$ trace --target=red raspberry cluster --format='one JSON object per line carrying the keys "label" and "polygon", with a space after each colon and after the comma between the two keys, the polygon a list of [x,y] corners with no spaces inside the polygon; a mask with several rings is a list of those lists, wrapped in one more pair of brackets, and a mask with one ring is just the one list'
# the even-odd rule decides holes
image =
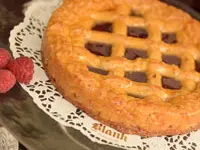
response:
{"label": "red raspberry cluster", "polygon": [[7,50],[0,48],[0,93],[5,93],[9,91],[16,83],[17,81],[21,83],[28,84],[29,84],[33,77],[34,69],[34,65],[32,59],[31,59],[27,57],[20,57],[16,59],[12,59],[11,55],[10,54]]}

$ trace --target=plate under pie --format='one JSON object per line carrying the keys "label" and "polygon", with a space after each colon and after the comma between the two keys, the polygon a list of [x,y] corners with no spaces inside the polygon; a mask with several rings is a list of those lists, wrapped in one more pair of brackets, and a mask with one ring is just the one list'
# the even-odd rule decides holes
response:
{"label": "plate under pie", "polygon": [[200,36],[200,22],[196,20],[186,13],[179,9],[156,0],[86,0],[82,1],[78,0],[65,0],[62,6],[53,13],[45,33],[42,48],[43,62],[47,73],[52,82],[67,100],[84,111],[90,116],[123,133],[132,134],[136,134],[144,136],[153,136],[183,134],[200,128]]}

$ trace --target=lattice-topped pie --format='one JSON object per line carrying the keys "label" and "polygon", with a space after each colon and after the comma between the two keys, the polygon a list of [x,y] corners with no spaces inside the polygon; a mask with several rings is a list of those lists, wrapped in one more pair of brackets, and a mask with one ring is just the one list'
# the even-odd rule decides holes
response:
{"label": "lattice-topped pie", "polygon": [[200,22],[194,19],[186,13],[174,7],[168,5],[157,0],[65,0],[62,6],[54,12],[48,25],[43,43],[43,62],[49,77],[57,88],[68,100],[94,118],[124,133],[137,134],[145,136],[166,135],[182,134],[200,128]]}

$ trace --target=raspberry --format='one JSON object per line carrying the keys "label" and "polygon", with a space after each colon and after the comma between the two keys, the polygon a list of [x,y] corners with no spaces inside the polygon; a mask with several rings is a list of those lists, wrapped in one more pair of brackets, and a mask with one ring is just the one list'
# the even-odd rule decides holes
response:
{"label": "raspberry", "polygon": [[9,62],[8,67],[8,68],[15,76],[18,82],[26,84],[29,84],[33,77],[34,69],[34,67],[32,59],[31,59],[27,57],[21,57],[19,58],[18,58]]}
{"label": "raspberry", "polygon": [[14,75],[8,70],[5,70],[1,69],[0,72],[0,93],[5,93],[9,91],[15,84],[16,83],[16,79]]}
{"label": "raspberry", "polygon": [[7,50],[0,48],[0,69],[2,69],[6,67],[10,59],[11,59],[11,55],[10,54]]}

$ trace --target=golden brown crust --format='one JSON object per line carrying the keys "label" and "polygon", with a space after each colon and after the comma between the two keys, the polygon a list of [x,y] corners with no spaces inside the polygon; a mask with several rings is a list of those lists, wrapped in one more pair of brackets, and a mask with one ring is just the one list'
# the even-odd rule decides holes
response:
{"label": "golden brown crust", "polygon": [[[68,100],[94,118],[124,133],[137,134],[145,136],[166,135],[182,134],[199,128],[200,124],[200,83],[200,74],[194,70],[194,60],[200,60],[200,53],[199,49],[200,41],[200,35],[195,33],[200,32],[200,23],[182,11],[155,0],[79,0],[66,1],[59,9],[55,11],[49,23],[42,46],[44,66],[51,80],[57,88]],[[150,35],[147,40],[133,39],[129,39],[123,36],[96,33],[90,30],[91,25],[95,19],[103,20],[116,18],[114,14],[120,14],[120,18],[116,19],[128,20],[126,23],[133,23],[126,17],[129,9],[133,9],[144,16],[144,20],[135,18],[136,25],[146,27]],[[130,61],[122,57],[119,50],[109,58],[100,57],[91,53],[84,48],[85,41],[93,39],[94,41],[99,40],[105,42],[112,42],[117,45],[119,40],[124,42],[129,45],[133,45],[137,48],[144,48],[154,55],[146,60],[138,59],[135,61]],[[150,79],[149,83],[137,83],[124,78],[123,73],[128,70],[134,71],[138,69],[144,70],[151,74],[155,73],[159,77],[163,75],[177,79],[182,81],[184,87],[180,90],[171,90],[163,89],[158,78],[156,80]],[[166,65],[159,60],[160,53],[173,54],[180,56],[184,62],[180,68],[173,65]],[[171,45],[162,42],[158,33],[158,28],[160,32],[176,32],[178,43]],[[102,76],[88,71],[87,66],[91,66],[111,71],[108,76]],[[128,93],[144,94],[145,98],[140,100],[136,98],[127,96]],[[118,30],[122,28],[119,24]],[[118,34],[124,34],[122,31]]]}

